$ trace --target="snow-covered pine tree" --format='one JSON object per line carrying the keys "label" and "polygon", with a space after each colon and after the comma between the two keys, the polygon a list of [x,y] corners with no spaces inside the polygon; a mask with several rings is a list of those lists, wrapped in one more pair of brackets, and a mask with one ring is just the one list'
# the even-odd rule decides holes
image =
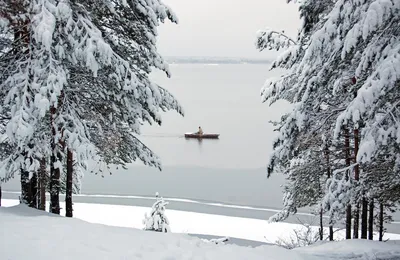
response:
{"label": "snow-covered pine tree", "polygon": [[[124,147],[124,152],[130,156],[123,162],[129,162],[139,159],[149,165],[160,166],[156,156],[134,136],[144,122],[154,122],[161,123],[160,111],[172,109],[182,113],[181,107],[170,93],[149,80],[148,75],[152,67],[168,71],[166,64],[157,52],[156,46],[157,26],[166,19],[177,21],[171,10],[159,1],[140,1],[136,0],[122,1],[99,0],[95,1],[67,1],[39,0],[29,1],[21,0],[21,8],[16,14],[9,11],[14,7],[8,0],[1,7],[1,13],[7,14],[7,19],[2,19],[4,32],[15,32],[23,28],[24,43],[11,36],[5,37],[13,44],[20,44],[25,52],[13,52],[7,49],[8,64],[13,65],[1,67],[4,76],[0,83],[5,97],[2,106],[2,111],[10,115],[7,134],[11,144],[20,149],[12,155],[19,160],[6,160],[8,172],[20,168],[31,175],[39,169],[41,157],[50,157],[50,179],[52,204],[51,211],[55,213],[59,211],[58,193],[60,189],[59,176],[65,151],[60,148],[70,149],[76,154],[75,159],[79,165],[84,166],[88,159],[103,160],[104,154],[94,140],[105,140],[102,131],[92,131],[106,125],[113,131],[128,137],[132,147]],[[48,126],[46,142],[40,142],[34,135],[39,135],[39,128],[43,126],[46,118],[51,122]],[[22,21],[18,27],[13,21]],[[97,105],[97,109],[91,110]]]}
{"label": "snow-covered pine tree", "polygon": [[[387,161],[395,163],[389,168],[387,174],[391,175],[392,185],[399,185],[398,154],[399,134],[399,104],[396,100],[400,97],[399,87],[400,75],[398,68],[400,64],[399,52],[400,48],[399,38],[400,30],[397,25],[400,20],[400,3],[396,1],[366,1],[355,4],[348,8],[346,3],[339,2],[335,7],[335,12],[331,20],[334,21],[339,15],[334,15],[346,7],[346,15],[340,14],[343,20],[342,34],[335,37],[338,38],[344,36],[341,43],[341,48],[336,50],[341,53],[341,60],[350,59],[354,62],[348,68],[354,71],[354,76],[356,80],[355,88],[353,92],[354,97],[345,110],[338,116],[335,132],[336,136],[343,125],[351,123],[357,128],[361,127],[360,149],[357,155],[357,159],[363,174],[359,177],[368,180],[368,174],[377,174],[368,172],[365,168],[370,164],[381,163],[378,159],[380,154],[385,154]],[[363,208],[362,221],[366,222],[367,200],[373,201],[373,197],[369,196],[369,190],[363,185],[361,191]],[[366,238],[366,223],[362,227],[362,238]]]}
{"label": "snow-covered pine tree", "polygon": [[[302,131],[314,131],[321,124],[328,124],[328,129],[324,134],[333,135],[336,142],[343,142],[343,129],[360,129],[360,146],[355,163],[347,165],[343,162],[334,169],[332,177],[328,182],[325,200],[328,205],[336,205],[328,210],[333,214],[336,211],[343,211],[347,207],[340,200],[344,199],[356,205],[361,199],[359,195],[368,196],[368,191],[364,185],[359,185],[360,189],[354,183],[352,173],[344,174],[351,178],[343,178],[343,172],[352,171],[356,165],[360,165],[360,181],[367,176],[363,169],[373,162],[377,154],[386,154],[389,161],[397,162],[387,173],[398,183],[398,167],[399,119],[398,87],[399,83],[399,66],[399,27],[394,25],[399,23],[399,2],[382,0],[352,1],[337,0],[339,1],[305,1],[300,4],[301,14],[305,19],[297,41],[292,44],[277,60],[273,65],[291,69],[281,78],[268,80],[262,93],[264,98],[272,103],[279,99],[285,99],[294,104],[294,110],[282,119],[279,137],[271,157],[270,170],[275,165],[285,166],[294,157],[293,150],[296,139]],[[264,37],[265,42],[258,39],[260,49],[277,46],[278,39],[267,45],[268,37]],[[321,110],[326,111],[326,117],[321,117]],[[332,196],[333,192],[340,196]],[[350,185],[345,184],[350,180]],[[347,191],[342,189],[347,186]]]}
{"label": "snow-covered pine tree", "polygon": [[145,225],[144,230],[154,231],[159,232],[163,232],[165,233],[170,232],[169,221],[165,214],[166,205],[168,205],[168,202],[164,201],[164,200],[161,196],[160,198],[158,193],[156,193],[156,201],[153,205],[149,216],[146,212],[145,214],[145,219],[144,217],[143,224]]}
{"label": "snow-covered pine tree", "polygon": [[[362,188],[369,191],[367,194],[368,198],[372,199],[375,203],[376,208],[374,216],[375,220],[373,225],[376,225],[378,231],[381,227],[380,224],[380,215],[382,214],[382,219],[385,218],[385,223],[387,219],[388,220],[392,220],[390,214],[394,213],[399,208],[400,194],[400,186],[398,183],[397,179],[392,176],[396,175],[388,172],[388,170],[393,169],[393,164],[395,164],[395,161],[390,161],[386,160],[386,156],[379,155],[381,156],[376,157],[372,163],[368,164],[368,168],[364,168],[365,174],[364,172],[365,177],[360,184],[367,186]],[[368,223],[369,228],[373,228],[370,224]],[[382,207],[382,212],[380,211]]]}
{"label": "snow-covered pine tree", "polygon": [[295,214],[299,208],[313,206],[317,205],[323,195],[325,182],[327,178],[324,167],[326,167],[322,151],[322,141],[318,136],[310,135],[299,135],[299,137],[293,148],[293,153],[294,155],[291,160],[285,161],[285,166],[277,165],[279,170],[286,175],[286,183],[284,187],[284,206],[281,212],[271,217],[269,221],[281,221],[287,218],[291,214]]}
{"label": "snow-covered pine tree", "polygon": [[[257,46],[260,50],[267,49],[278,49],[282,47],[289,47],[277,59],[270,68],[282,67],[291,70],[279,79],[268,79],[262,92],[263,102],[267,101],[271,104],[280,99],[284,99],[293,104],[293,111],[283,117],[278,125],[279,135],[274,144],[274,151],[270,158],[268,166],[269,175],[273,172],[283,172],[287,174],[291,184],[285,189],[283,214],[276,215],[270,220],[281,220],[290,214],[294,214],[298,208],[307,205],[320,205],[321,194],[320,187],[324,187],[324,183],[331,169],[325,163],[325,152],[321,148],[324,136],[330,136],[328,127],[334,124],[334,114],[343,111],[341,100],[333,98],[333,95],[325,95],[316,90],[322,87],[326,87],[330,76],[324,77],[328,71],[328,67],[321,71],[315,70],[308,75],[312,80],[308,82],[299,82],[297,73],[301,72],[301,62],[305,55],[313,33],[320,28],[326,19],[325,15],[332,7],[332,1],[304,1],[300,8],[300,13],[303,18],[304,22],[296,41],[292,40],[287,36],[268,30],[258,34]],[[300,196],[307,190],[313,190],[315,196],[304,199]],[[331,147],[331,160],[335,159],[336,151]],[[307,179],[314,180],[313,182],[304,183]],[[318,82],[318,77],[325,80]],[[303,172],[303,174],[294,174],[297,172]],[[293,185],[297,183],[307,185]],[[320,163],[315,165],[315,161]]]}

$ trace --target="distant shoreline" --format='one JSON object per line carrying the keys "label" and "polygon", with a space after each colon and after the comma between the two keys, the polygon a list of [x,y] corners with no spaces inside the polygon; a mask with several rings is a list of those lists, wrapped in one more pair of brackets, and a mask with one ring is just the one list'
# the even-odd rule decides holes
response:
{"label": "distant shoreline", "polygon": [[236,58],[214,57],[165,57],[165,60],[170,64],[270,64],[273,60],[266,59],[262,59],[240,58]]}

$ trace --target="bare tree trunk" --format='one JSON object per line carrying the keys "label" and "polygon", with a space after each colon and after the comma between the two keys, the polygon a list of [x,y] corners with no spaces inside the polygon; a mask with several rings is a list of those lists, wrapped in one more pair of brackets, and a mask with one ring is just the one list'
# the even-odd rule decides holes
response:
{"label": "bare tree trunk", "polygon": [[30,197],[29,206],[33,208],[37,208],[38,207],[37,200],[37,175],[38,174],[34,173],[29,183],[30,195]]}
{"label": "bare tree trunk", "polygon": [[30,189],[29,176],[29,172],[26,171],[21,168],[20,172],[21,176],[21,195],[20,202],[24,204],[29,205],[30,203]]}
{"label": "bare tree trunk", "polygon": [[[357,239],[358,237],[359,239],[359,228],[360,206],[358,200],[360,198],[356,198],[356,207],[354,213],[354,217],[353,224],[354,222],[353,234],[353,238]],[[357,163],[357,158],[359,147],[359,131],[356,127],[354,130],[354,163]],[[355,177],[355,181],[359,182],[359,165],[357,164],[354,169]]]}
{"label": "bare tree trunk", "polygon": [[384,226],[383,228],[384,220],[384,206],[382,202],[380,204],[379,221],[379,241],[383,241],[383,234]]}
{"label": "bare tree trunk", "polygon": [[354,224],[353,231],[353,237],[354,239],[358,239],[359,237],[359,225],[360,219],[359,221],[360,215],[360,206],[358,202],[356,205],[355,212],[353,213],[354,215],[353,226]]}
{"label": "bare tree trunk", "polygon": [[[24,204],[29,205],[30,203],[30,189],[29,176],[29,172],[25,171],[21,165],[20,171],[21,193],[20,202]],[[27,159],[26,152],[24,152],[20,154],[23,156],[25,160]]]}
{"label": "bare tree trunk", "polygon": [[39,177],[39,203],[38,208],[41,210],[45,211],[46,209],[46,159],[44,158],[42,158],[40,162]]}
{"label": "bare tree trunk", "polygon": [[0,184],[0,208],[1,206],[2,192],[1,182]]}
{"label": "bare tree trunk", "polygon": [[369,234],[368,238],[369,240],[373,240],[373,235],[374,219],[374,201],[375,200],[371,199],[369,205]]}
{"label": "bare tree trunk", "polygon": [[319,232],[320,240],[323,240],[323,211],[322,206],[321,204],[320,215],[320,225]]}
{"label": "bare tree trunk", "polygon": [[362,206],[361,223],[361,238],[363,239],[367,239],[368,221],[368,203],[364,196],[362,199]]}
{"label": "bare tree trunk", "polygon": [[[346,128],[344,128],[345,146],[345,156],[346,166],[349,167],[351,162],[350,159],[350,140],[349,131],[346,126]],[[349,203],[346,208],[346,239],[351,239],[351,217],[352,219],[351,212],[351,204]],[[349,180],[351,176],[350,175],[350,170],[347,170],[346,174],[347,176],[347,180]]]}
{"label": "bare tree trunk", "polygon": [[60,170],[59,168],[55,169],[55,165],[57,152],[57,146],[55,138],[56,132],[54,125],[54,119],[56,111],[55,107],[53,105],[50,109],[51,115],[51,126],[52,130],[51,145],[52,152],[50,160],[50,212],[56,214],[60,214],[59,194],[60,188]]}
{"label": "bare tree trunk", "polygon": [[73,215],[72,197],[73,171],[73,154],[71,150],[69,149],[67,149],[67,173],[66,192],[66,217],[72,217]]}
{"label": "bare tree trunk", "polygon": [[347,204],[346,213],[346,239],[351,239],[351,226],[352,216],[351,215],[352,211],[350,203],[348,206]]}
{"label": "bare tree trunk", "polygon": [[[327,177],[329,178],[331,177],[330,160],[329,156],[330,154],[328,146],[327,148],[326,146],[325,153],[327,164]],[[332,241],[333,241],[333,227],[332,223],[329,223],[329,240]]]}

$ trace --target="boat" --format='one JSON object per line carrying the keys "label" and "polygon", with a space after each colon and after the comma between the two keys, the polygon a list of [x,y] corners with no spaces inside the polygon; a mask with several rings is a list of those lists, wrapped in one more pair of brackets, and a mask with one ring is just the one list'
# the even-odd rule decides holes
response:
{"label": "boat", "polygon": [[200,134],[196,133],[185,133],[185,138],[189,138],[206,139],[217,139],[219,138],[219,134],[207,133]]}

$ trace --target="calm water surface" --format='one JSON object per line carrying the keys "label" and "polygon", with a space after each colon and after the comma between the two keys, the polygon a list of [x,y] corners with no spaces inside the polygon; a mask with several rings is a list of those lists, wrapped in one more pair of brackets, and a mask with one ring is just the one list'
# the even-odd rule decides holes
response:
{"label": "calm water surface", "polygon": [[[260,90],[267,77],[279,76],[279,71],[268,72],[269,65],[233,64],[226,65],[182,64],[170,66],[172,78],[168,79],[163,73],[154,73],[153,78],[157,83],[171,91],[183,105],[186,115],[182,117],[173,112],[164,113],[162,126],[143,126],[141,139],[160,156],[164,166],[178,165],[208,167],[213,168],[259,168],[265,166],[275,134],[269,120],[277,120],[289,107],[282,102],[271,107],[261,103]],[[200,141],[192,139],[187,140],[182,137],[184,133],[197,131],[198,126],[202,126],[204,132],[220,133],[220,140],[206,140]]]}

